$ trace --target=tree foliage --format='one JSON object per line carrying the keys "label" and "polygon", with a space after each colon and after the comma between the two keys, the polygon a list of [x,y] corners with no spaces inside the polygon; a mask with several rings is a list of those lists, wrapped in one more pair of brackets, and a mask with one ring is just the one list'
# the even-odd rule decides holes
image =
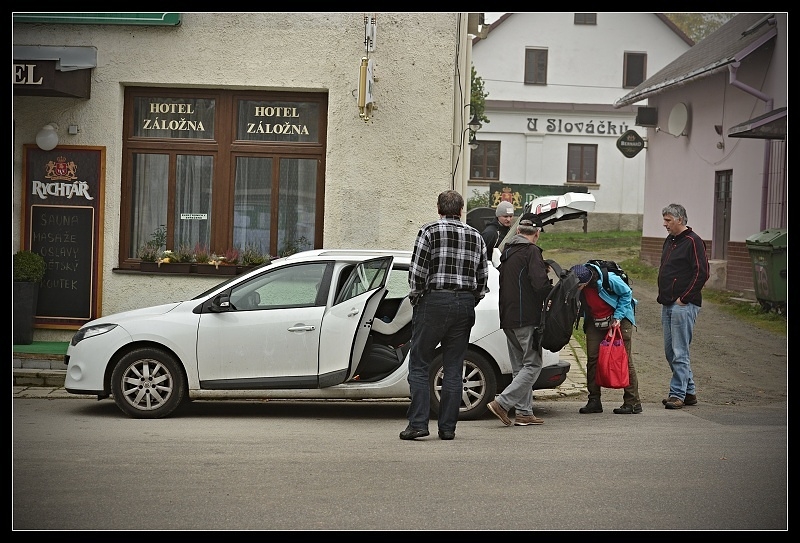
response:
{"label": "tree foliage", "polygon": [[705,37],[716,30],[733,17],[737,13],[664,13],[668,18],[696,43],[700,42]]}
{"label": "tree foliage", "polygon": [[490,122],[484,113],[485,109],[485,99],[489,92],[485,91],[483,79],[478,75],[474,66],[471,67],[471,92],[470,103],[472,113],[476,115],[478,119],[482,124],[486,124]]}

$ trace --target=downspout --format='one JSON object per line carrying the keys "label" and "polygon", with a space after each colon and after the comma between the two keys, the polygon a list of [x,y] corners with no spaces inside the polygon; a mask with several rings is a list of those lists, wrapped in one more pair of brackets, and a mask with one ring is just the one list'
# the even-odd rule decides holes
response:
{"label": "downspout", "polygon": [[[760,225],[762,231],[766,229],[767,201],[768,195],[769,166],[771,159],[771,143],[769,139],[765,139],[764,146],[763,170]],[[758,90],[751,87],[743,83],[736,79],[737,71],[741,63],[737,61],[728,65],[729,69],[729,83],[734,86],[755,97],[765,102],[765,114],[773,110],[774,99]]]}

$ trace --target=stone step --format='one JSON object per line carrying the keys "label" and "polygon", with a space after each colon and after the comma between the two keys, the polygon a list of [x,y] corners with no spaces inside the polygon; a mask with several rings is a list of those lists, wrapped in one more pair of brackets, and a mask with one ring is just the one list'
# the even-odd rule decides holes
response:
{"label": "stone step", "polygon": [[13,386],[42,387],[63,387],[66,375],[66,370],[46,369],[13,368]]}
{"label": "stone step", "polygon": [[26,353],[13,353],[12,359],[13,371],[13,386],[22,386],[64,387],[66,368],[63,355],[34,354]]}

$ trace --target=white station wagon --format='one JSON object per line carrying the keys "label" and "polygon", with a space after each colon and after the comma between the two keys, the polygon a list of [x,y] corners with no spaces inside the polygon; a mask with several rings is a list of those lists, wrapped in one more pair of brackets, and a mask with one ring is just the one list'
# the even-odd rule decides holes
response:
{"label": "white station wagon", "polygon": [[[159,418],[168,416],[189,399],[385,399],[410,397],[407,367],[411,336],[411,307],[407,297],[410,251],[317,249],[291,255],[221,283],[190,300],[112,314],[89,322],[76,332],[66,353],[67,373],[64,387],[70,393],[95,395],[100,399],[111,397],[123,412],[134,418]],[[498,271],[489,265],[489,294],[476,306],[476,318],[463,368],[461,420],[479,419],[486,411],[486,405],[512,380],[505,335],[499,327],[498,300]],[[564,382],[570,366],[555,353],[544,351],[544,367],[533,389],[555,388]],[[432,367],[430,381],[433,415],[438,412],[442,370],[440,358]]]}

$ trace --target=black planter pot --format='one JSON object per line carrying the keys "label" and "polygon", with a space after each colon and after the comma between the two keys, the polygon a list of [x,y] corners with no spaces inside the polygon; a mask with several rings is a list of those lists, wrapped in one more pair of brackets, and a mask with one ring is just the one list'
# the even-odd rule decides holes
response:
{"label": "black planter pot", "polygon": [[33,343],[33,335],[40,283],[30,282],[19,282],[15,281],[13,284],[13,344],[18,345],[28,345]]}

